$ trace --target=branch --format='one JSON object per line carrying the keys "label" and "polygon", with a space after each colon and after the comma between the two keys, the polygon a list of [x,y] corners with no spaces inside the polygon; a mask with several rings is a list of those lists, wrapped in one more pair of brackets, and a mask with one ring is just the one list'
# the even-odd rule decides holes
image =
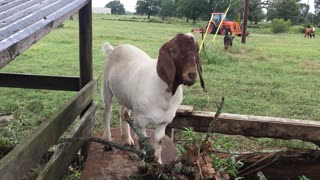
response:
{"label": "branch", "polygon": [[154,147],[150,144],[149,139],[150,138],[145,137],[141,132],[139,128],[135,125],[133,119],[132,119],[128,116],[126,116],[125,120],[126,120],[134,132],[137,134],[139,143],[141,144],[143,148],[146,153],[144,161],[147,163],[157,163],[155,155],[155,151]]}
{"label": "branch", "polygon": [[75,138],[63,138],[58,140],[57,143],[58,144],[70,142],[94,142],[98,143],[112,147],[122,150],[131,152],[135,154],[141,159],[143,160],[144,159],[146,155],[143,153],[139,151],[135,148],[131,146],[127,145],[121,145],[108,141],[97,138],[92,137],[86,138],[81,137],[77,137]]}
{"label": "branch", "polygon": [[218,119],[220,114],[221,114],[221,112],[224,102],[224,97],[222,97],[221,100],[220,104],[216,104],[217,108],[217,110],[214,117],[210,123],[209,126],[208,130],[206,134],[206,136],[204,142],[201,146],[202,148],[205,142],[206,143],[208,140],[213,130],[215,124]]}

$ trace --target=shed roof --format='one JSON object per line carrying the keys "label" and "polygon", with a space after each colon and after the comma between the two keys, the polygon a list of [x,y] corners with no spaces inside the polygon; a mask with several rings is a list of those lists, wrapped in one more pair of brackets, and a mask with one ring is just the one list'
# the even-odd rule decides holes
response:
{"label": "shed roof", "polygon": [[4,0],[0,2],[0,69],[12,61],[16,57],[47,34],[54,28],[55,28],[65,20],[72,15],[90,1],[88,0]]}

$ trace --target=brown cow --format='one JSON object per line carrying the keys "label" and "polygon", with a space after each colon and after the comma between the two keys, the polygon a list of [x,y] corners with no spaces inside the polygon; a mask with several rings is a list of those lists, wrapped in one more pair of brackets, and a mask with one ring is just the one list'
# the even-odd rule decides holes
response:
{"label": "brown cow", "polygon": [[314,27],[312,28],[306,28],[304,34],[305,39],[306,37],[310,38],[314,37],[312,38],[315,38],[315,28]]}

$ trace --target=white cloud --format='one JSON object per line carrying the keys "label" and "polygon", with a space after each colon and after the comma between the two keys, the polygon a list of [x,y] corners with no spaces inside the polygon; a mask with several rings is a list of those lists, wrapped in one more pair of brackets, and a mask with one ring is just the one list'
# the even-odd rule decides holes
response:
{"label": "white cloud", "polygon": [[[127,10],[125,11],[135,12],[136,0],[120,0],[120,2],[125,6],[123,7]],[[112,0],[92,0],[92,6],[95,7],[103,7]]]}
{"label": "white cloud", "polygon": [[314,13],[314,9],[315,11],[314,6],[314,0],[301,0],[301,4],[302,3],[308,4],[308,2],[310,7],[309,12]]}

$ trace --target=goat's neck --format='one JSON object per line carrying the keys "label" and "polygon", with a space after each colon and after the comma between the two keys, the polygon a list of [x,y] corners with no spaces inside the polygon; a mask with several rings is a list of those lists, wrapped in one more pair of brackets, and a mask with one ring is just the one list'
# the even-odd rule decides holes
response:
{"label": "goat's neck", "polygon": [[168,86],[159,76],[156,69],[156,63],[153,68],[152,75],[153,78],[152,79],[154,83],[153,88],[157,93],[157,94],[162,96],[163,97],[168,101],[169,101],[173,100],[177,98],[177,96],[181,96],[182,94],[182,87],[180,84],[176,92],[173,96],[171,92],[167,92],[166,90],[168,87]]}

